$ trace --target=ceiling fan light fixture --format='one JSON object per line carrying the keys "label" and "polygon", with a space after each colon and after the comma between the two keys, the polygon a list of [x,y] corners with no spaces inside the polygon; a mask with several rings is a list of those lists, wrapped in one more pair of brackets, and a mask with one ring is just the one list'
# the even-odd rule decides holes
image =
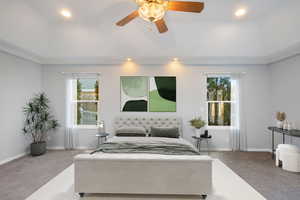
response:
{"label": "ceiling fan light fixture", "polygon": [[167,1],[162,1],[159,0],[155,1],[144,1],[144,3],[139,7],[138,12],[140,17],[147,21],[151,22],[155,22],[163,18],[166,12],[168,3]]}

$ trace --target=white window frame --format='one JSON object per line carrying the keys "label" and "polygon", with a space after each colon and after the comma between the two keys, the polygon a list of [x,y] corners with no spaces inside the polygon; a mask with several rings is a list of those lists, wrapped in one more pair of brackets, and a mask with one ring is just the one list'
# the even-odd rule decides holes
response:
{"label": "white window frame", "polygon": [[[208,101],[207,95],[208,91],[207,89],[208,85],[207,80],[209,78],[217,78],[226,77],[231,79],[232,80],[231,76],[227,75],[209,75],[211,76],[207,76],[205,81],[206,85],[205,89],[206,107],[206,114],[207,128],[210,129],[219,129],[224,130],[231,129],[232,127],[232,121],[230,125],[223,125],[217,126],[213,125],[209,125],[209,118],[208,107],[209,103],[230,103],[231,108],[232,110],[232,103],[233,105],[234,101],[232,101],[232,89],[231,92],[231,101]],[[231,109],[230,118],[232,118],[232,111]],[[231,83],[231,90],[232,88],[232,81]]]}
{"label": "white window frame", "polygon": [[[97,128],[97,124],[95,125],[78,125],[77,122],[77,104],[80,103],[97,103],[97,121],[101,120],[100,119],[100,82],[99,78],[77,78],[72,80],[72,91],[71,95],[72,101],[72,111],[70,111],[74,113],[72,114],[73,120],[73,128],[78,129],[95,129]],[[94,79],[98,81],[98,100],[77,100],[77,80],[79,79]]]}

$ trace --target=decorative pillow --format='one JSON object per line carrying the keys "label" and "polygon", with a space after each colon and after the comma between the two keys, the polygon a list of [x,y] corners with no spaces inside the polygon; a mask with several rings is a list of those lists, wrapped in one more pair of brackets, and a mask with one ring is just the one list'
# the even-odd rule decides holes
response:
{"label": "decorative pillow", "polygon": [[120,128],[116,130],[116,134],[115,134],[116,136],[125,137],[146,137],[146,129],[143,127],[124,127]]}
{"label": "decorative pillow", "polygon": [[150,136],[153,137],[160,137],[175,138],[179,138],[180,134],[179,132],[179,128],[178,127],[170,128],[163,128],[155,127],[151,127]]}

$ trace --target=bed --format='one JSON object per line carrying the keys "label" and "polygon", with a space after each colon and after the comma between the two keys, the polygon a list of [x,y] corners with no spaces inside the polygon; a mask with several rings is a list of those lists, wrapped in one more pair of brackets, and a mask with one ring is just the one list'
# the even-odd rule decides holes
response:
{"label": "bed", "polygon": [[[127,194],[160,195],[195,195],[204,198],[211,193],[212,187],[212,161],[210,157],[199,155],[194,146],[181,137],[177,138],[151,137],[113,137],[108,140],[106,144],[96,151],[91,154],[82,154],[78,155],[74,158],[75,168],[75,191],[82,196],[87,193],[98,194]],[[115,122],[115,128],[119,128],[123,126],[143,126],[149,134],[150,126],[169,127],[178,126],[182,137],[181,123],[179,118],[137,118],[128,118],[117,118]]]}

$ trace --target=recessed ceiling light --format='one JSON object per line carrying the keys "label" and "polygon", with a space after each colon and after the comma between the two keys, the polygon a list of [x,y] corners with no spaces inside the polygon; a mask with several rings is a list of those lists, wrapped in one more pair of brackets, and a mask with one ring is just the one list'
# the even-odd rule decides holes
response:
{"label": "recessed ceiling light", "polygon": [[129,62],[133,61],[132,60],[132,58],[127,58],[126,60]]}
{"label": "recessed ceiling light", "polygon": [[62,9],[64,10],[60,10],[62,11],[60,12],[63,17],[67,18],[71,18],[72,16],[72,12],[71,14],[70,10],[66,9]]}
{"label": "recessed ceiling light", "polygon": [[174,62],[178,62],[180,60],[176,57],[174,58],[173,59]]}
{"label": "recessed ceiling light", "polygon": [[235,16],[240,17],[244,16],[247,12],[247,10],[243,8],[240,8],[242,9],[238,9],[235,13]]}

